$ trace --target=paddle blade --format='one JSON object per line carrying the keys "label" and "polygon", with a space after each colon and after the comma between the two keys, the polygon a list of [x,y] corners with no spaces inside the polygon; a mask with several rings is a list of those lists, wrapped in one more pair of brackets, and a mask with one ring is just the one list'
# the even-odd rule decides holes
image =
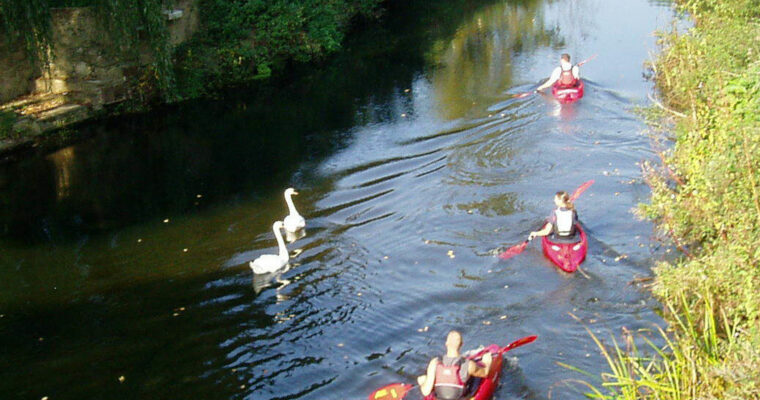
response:
{"label": "paddle blade", "polygon": [[529,336],[521,338],[511,343],[504,347],[500,350],[500,353],[504,353],[515,348],[532,342],[536,340],[537,339],[537,335],[531,335],[533,336]]}
{"label": "paddle blade", "polygon": [[593,179],[584,183],[576,189],[574,193],[570,196],[570,201],[572,202],[576,200],[586,189],[592,185],[595,181]]}
{"label": "paddle blade", "polygon": [[525,241],[517,245],[513,246],[500,254],[499,257],[501,259],[507,259],[519,254],[524,251],[530,241],[526,240]]}
{"label": "paddle blade", "polygon": [[369,395],[369,400],[398,400],[403,399],[407,392],[413,388],[413,385],[400,383],[394,383],[378,389]]}
{"label": "paddle blade", "polygon": [[529,96],[535,92],[531,91],[529,92],[525,92],[517,94],[512,95],[512,98],[523,98]]}
{"label": "paddle blade", "polygon": [[581,66],[586,63],[596,58],[597,54],[595,54],[588,58],[589,59],[584,60],[577,64],[579,66]]}

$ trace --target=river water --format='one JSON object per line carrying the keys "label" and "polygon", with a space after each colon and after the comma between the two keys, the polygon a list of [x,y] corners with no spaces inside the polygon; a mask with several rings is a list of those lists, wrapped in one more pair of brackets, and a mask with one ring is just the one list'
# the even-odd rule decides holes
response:
{"label": "river water", "polygon": [[[584,328],[606,337],[625,328],[636,331],[660,322],[655,301],[632,280],[648,276],[655,259],[651,224],[637,220],[630,211],[649,196],[637,164],[653,157],[644,124],[635,112],[653,86],[643,78],[643,64],[656,49],[653,31],[667,26],[673,15],[668,2],[639,0],[505,1],[394,2],[383,22],[366,28],[349,43],[345,52],[311,71],[294,71],[298,78],[231,92],[221,100],[188,103],[144,115],[88,124],[75,129],[87,139],[56,151],[41,150],[20,161],[0,165],[0,348],[0,398],[15,399],[361,399],[380,386],[397,381],[411,382],[441,350],[445,333],[454,327],[464,333],[466,347],[492,343],[502,344],[536,333],[539,340],[509,353],[513,360],[495,397],[499,399],[580,399],[583,389],[571,381],[585,377],[558,364],[567,363],[597,375],[608,368]],[[583,274],[565,274],[548,263],[536,242],[511,260],[499,260],[494,254],[523,240],[551,210],[554,191],[571,190],[592,178],[595,182],[576,203],[591,242]],[[253,278],[247,261],[277,250],[270,225],[287,214],[281,192],[290,185],[300,190],[294,201],[308,222],[306,236],[288,245],[292,258],[288,269],[279,275]],[[510,95],[531,89],[550,74],[561,52],[571,53],[576,61],[598,55],[581,68],[587,93],[579,103],[561,106],[545,95],[514,99]]]}

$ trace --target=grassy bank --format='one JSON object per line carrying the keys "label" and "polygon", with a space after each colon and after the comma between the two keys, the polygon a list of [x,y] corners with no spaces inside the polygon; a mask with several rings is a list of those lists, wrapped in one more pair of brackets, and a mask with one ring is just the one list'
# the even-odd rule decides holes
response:
{"label": "grassy bank", "polygon": [[686,0],[677,3],[695,21],[695,27],[686,33],[662,33],[663,51],[653,66],[657,87],[663,99],[663,117],[670,133],[663,141],[662,164],[646,166],[645,174],[652,190],[651,203],[641,206],[640,213],[656,222],[658,228],[683,252],[680,261],[660,263],[656,268],[654,292],[664,305],[668,331],[655,332],[653,342],[649,333],[628,333],[610,350],[605,350],[612,372],[604,375],[592,391],[593,397],[632,399],[760,399],[760,57],[760,0]]}

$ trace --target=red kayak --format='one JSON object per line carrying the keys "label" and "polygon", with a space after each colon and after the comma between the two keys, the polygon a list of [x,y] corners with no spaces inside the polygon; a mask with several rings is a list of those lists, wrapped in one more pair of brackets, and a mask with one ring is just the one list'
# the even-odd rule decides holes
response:
{"label": "red kayak", "polygon": [[586,235],[580,225],[576,224],[575,226],[579,233],[580,237],[580,242],[572,243],[553,242],[549,239],[549,235],[542,237],[542,243],[543,253],[559,268],[564,271],[569,273],[574,272],[585,259],[587,252],[588,244]]}
{"label": "red kayak", "polygon": [[[464,399],[471,400],[487,400],[491,399],[498,385],[502,370],[503,360],[502,354],[500,352],[501,348],[497,344],[492,344],[480,352],[478,357],[468,358],[473,360],[478,361],[484,352],[484,351],[488,351],[492,354],[493,358],[490,374],[485,378],[469,378],[472,380],[479,380],[477,387],[474,393],[470,393],[465,396]],[[437,400],[433,392],[424,398],[424,400]]]}
{"label": "red kayak", "polygon": [[[532,342],[537,339],[536,334],[518,339],[504,347],[500,347],[494,344],[484,348],[471,355],[466,355],[466,358],[478,362],[486,352],[490,352],[492,356],[492,365],[491,370],[488,376],[484,378],[471,378],[474,387],[474,393],[466,394],[464,398],[468,400],[487,400],[491,399],[499,383],[503,365],[503,354],[513,349]],[[369,396],[369,400],[402,400],[405,396],[414,386],[402,383],[394,383],[376,390]],[[436,400],[434,392],[424,398],[426,400]]]}
{"label": "red kayak", "polygon": [[578,82],[576,85],[568,87],[563,87],[556,83],[552,87],[552,93],[555,98],[561,103],[569,103],[574,102],[578,100],[583,97],[584,91],[584,84],[582,80],[578,78]]}

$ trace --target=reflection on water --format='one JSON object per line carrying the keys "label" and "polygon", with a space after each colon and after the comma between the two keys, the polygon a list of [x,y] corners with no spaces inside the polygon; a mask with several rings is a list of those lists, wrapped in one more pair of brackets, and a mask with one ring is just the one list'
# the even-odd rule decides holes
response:
{"label": "reflection on water", "polygon": [[[390,15],[317,70],[298,72],[300,79],[231,92],[224,100],[184,104],[149,115],[87,125],[88,140],[62,150],[0,167],[0,344],[0,391],[12,398],[80,399],[84,398],[323,399],[363,398],[374,389],[394,381],[411,381],[440,350],[447,330],[460,328],[471,345],[507,342],[536,333],[538,341],[516,351],[497,398],[546,398],[582,398],[577,391],[561,383],[579,376],[556,365],[565,362],[596,374],[604,365],[583,327],[567,314],[575,313],[598,335],[622,327],[637,329],[658,321],[651,299],[628,284],[635,276],[649,274],[648,224],[634,220],[628,211],[649,193],[640,181],[637,163],[651,156],[643,124],[630,112],[651,88],[639,76],[655,24],[670,12],[647,1],[428,1],[390,2]],[[591,250],[583,267],[591,279],[557,272],[535,243],[508,261],[497,260],[494,251],[520,242],[541,224],[556,190],[573,188],[590,179],[597,181],[576,204],[587,228]],[[549,96],[510,97],[547,77],[559,53],[568,50],[576,55],[601,54],[582,71],[592,89],[573,106],[560,106]],[[308,235],[288,238],[291,260],[285,271],[253,277],[247,262],[274,251],[271,222],[287,214],[282,189],[299,187],[298,209],[309,221]],[[585,25],[575,28],[564,23],[572,16]]]}
{"label": "reflection on water", "polygon": [[464,117],[476,104],[480,110],[489,104],[478,104],[484,100],[494,99],[506,88],[512,87],[512,70],[516,67],[513,61],[514,56],[536,48],[549,46],[562,42],[562,37],[554,30],[546,28],[542,16],[544,4],[540,2],[524,2],[516,4],[509,2],[500,2],[478,10],[472,17],[460,24],[453,37],[441,38],[435,42],[429,55],[429,59],[441,68],[431,77],[438,101],[437,108],[445,118],[454,119]]}

